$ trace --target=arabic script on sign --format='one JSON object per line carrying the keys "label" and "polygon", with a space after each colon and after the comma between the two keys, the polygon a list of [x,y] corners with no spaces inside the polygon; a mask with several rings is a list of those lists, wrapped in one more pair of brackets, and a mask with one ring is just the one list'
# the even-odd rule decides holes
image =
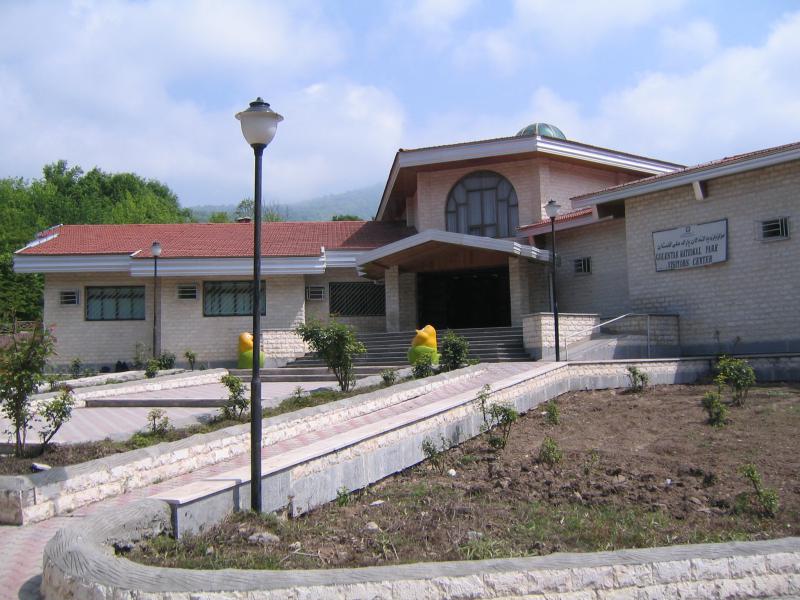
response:
{"label": "arabic script on sign", "polygon": [[667,230],[653,232],[653,240],[655,255],[656,271],[666,271],[699,267],[726,261],[727,257],[727,219],[708,223],[689,225]]}

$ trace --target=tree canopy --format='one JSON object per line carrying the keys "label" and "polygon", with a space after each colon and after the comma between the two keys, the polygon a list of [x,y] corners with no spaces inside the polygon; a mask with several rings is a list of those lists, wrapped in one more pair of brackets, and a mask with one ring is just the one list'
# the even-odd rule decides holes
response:
{"label": "tree canopy", "polygon": [[43,178],[26,181],[21,178],[0,178],[0,319],[13,315],[22,320],[34,320],[41,317],[42,277],[37,275],[17,274],[13,272],[13,252],[31,241],[37,232],[59,224],[177,223],[192,221],[191,212],[180,207],[177,196],[164,184],[155,180],[145,179],[133,173],[108,173],[96,168],[86,173],[78,166],[69,167],[66,161],[62,160],[43,166]]}

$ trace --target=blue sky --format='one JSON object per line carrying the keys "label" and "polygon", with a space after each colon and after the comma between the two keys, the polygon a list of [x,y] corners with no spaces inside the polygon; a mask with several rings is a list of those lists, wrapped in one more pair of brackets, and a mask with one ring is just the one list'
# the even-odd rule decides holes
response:
{"label": "blue sky", "polygon": [[0,176],[38,177],[43,164],[62,158],[87,169],[126,170],[164,181],[178,193],[183,204],[234,203],[251,193],[251,154],[232,115],[259,94],[286,117],[265,157],[265,193],[268,199],[288,202],[384,182],[396,149],[510,135],[533,120],[555,123],[571,139],[689,164],[800,139],[800,3],[794,2],[643,0],[502,1],[413,0],[401,1],[141,1],[5,2],[0,8]]}

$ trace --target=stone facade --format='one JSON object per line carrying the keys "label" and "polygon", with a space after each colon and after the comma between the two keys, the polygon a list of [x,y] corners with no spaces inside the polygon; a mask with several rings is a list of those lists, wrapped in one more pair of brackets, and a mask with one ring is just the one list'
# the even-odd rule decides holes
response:
{"label": "stone facade", "polygon": [[[789,239],[770,241],[758,239],[760,221],[781,217],[789,217],[791,225],[800,221],[798,190],[800,186],[800,161],[779,165],[707,181],[707,198],[700,201],[695,199],[690,185],[626,200],[626,236],[631,309],[640,312],[677,313],[680,317],[680,338],[684,353],[753,352],[796,351],[800,349],[800,313],[797,309],[800,292],[800,236],[790,229]],[[701,267],[661,272],[655,272],[652,232],[687,225],[714,221],[727,218],[728,236],[727,261]]]}
{"label": "stone facade", "polygon": [[[554,321],[552,312],[541,312],[524,315],[522,319],[523,333],[523,344],[527,351],[535,358],[539,359],[544,355],[552,353],[555,347]],[[585,331],[601,323],[598,314],[581,314],[559,313],[559,336],[561,340],[560,348],[562,352],[567,344],[589,339],[593,333]]]}

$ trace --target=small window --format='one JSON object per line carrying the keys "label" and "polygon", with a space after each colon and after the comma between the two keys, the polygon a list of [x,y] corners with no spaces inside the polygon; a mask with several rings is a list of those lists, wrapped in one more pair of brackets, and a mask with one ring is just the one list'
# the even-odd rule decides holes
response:
{"label": "small window", "polygon": [[79,294],[78,290],[63,290],[59,292],[60,304],[62,305],[79,305]]}
{"label": "small window", "polygon": [[145,286],[107,286],[105,287],[87,287],[85,294],[86,301],[85,318],[89,321],[145,320]]}
{"label": "small window", "polygon": [[325,286],[306,286],[306,300],[313,301],[320,301],[324,300],[325,296]]}
{"label": "small window", "polygon": [[179,284],[177,287],[177,298],[183,300],[195,300],[197,297],[197,285],[193,283],[191,284]]}
{"label": "small window", "polygon": [[[204,282],[203,293],[203,302],[204,316],[245,316],[252,315],[252,281],[220,281],[218,282]],[[265,282],[261,281],[261,315],[266,315],[266,289]]]}
{"label": "small window", "polygon": [[330,313],[342,316],[385,316],[385,290],[383,286],[379,286],[369,282],[333,282],[329,284]]}
{"label": "small window", "polygon": [[789,239],[789,221],[788,217],[775,218],[777,219],[766,220],[761,222],[761,239],[766,240],[770,240]]}
{"label": "small window", "polygon": [[575,274],[591,274],[591,257],[583,257],[574,260],[574,270]]}

